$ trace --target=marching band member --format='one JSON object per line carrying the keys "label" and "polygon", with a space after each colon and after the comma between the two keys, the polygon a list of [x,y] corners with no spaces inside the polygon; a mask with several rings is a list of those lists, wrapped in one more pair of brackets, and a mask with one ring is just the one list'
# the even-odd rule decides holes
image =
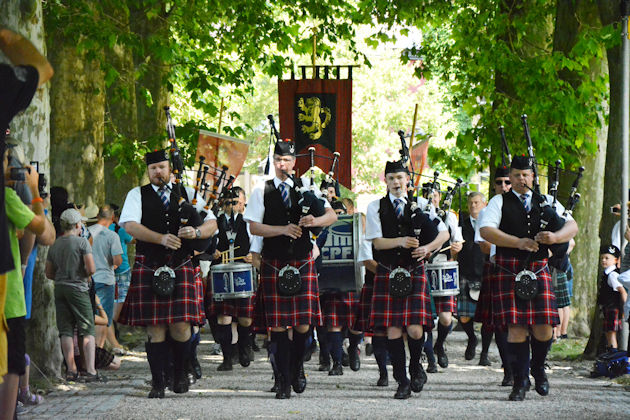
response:
{"label": "marching band member", "polygon": [[[208,288],[206,298],[206,305],[209,314],[217,315],[216,339],[221,345],[223,357],[223,362],[217,367],[218,371],[232,371],[232,321],[235,317],[238,321],[237,327],[238,337],[237,343],[239,364],[246,368],[254,357],[251,342],[251,324],[255,298],[251,297],[230,299],[218,301],[212,297],[212,289]],[[228,252],[228,259],[240,258],[247,263],[252,264],[252,255],[250,251],[250,236],[248,224],[243,220],[243,213],[245,209],[245,192],[239,187],[233,187],[226,196],[223,208],[223,213],[217,218],[217,224],[219,228],[217,248],[214,253],[214,264],[220,264],[222,253]]]}
{"label": "marching band member", "polygon": [[[454,295],[449,296],[434,296],[433,298],[438,316],[438,335],[434,345],[433,349],[437,356],[438,364],[443,368],[448,367],[448,358],[444,344],[446,339],[452,328],[452,316],[456,309],[456,299]],[[461,251],[463,240],[456,216],[450,210],[446,210],[442,219],[448,229],[450,237],[443,245],[452,247],[446,254],[448,260],[457,260],[457,253]],[[437,209],[440,209],[441,193],[439,189],[434,190],[431,198],[433,206]]]}
{"label": "marching band member", "polygon": [[[191,335],[191,324],[203,322],[202,294],[197,280],[200,275],[198,268],[194,268],[191,262],[192,248],[188,246],[188,240],[209,238],[216,229],[216,219],[210,211],[199,227],[181,226],[178,208],[178,199],[171,181],[171,169],[166,149],[145,154],[145,158],[150,183],[133,189],[127,195],[121,214],[119,223],[137,240],[135,264],[127,297],[119,317],[119,322],[130,325],[145,326],[148,338],[145,345],[152,376],[152,387],[148,398],[163,398],[169,348],[166,338],[167,331],[172,340],[171,344],[174,361],[174,376],[173,393],[184,393],[188,391],[188,379],[186,373]],[[163,268],[174,283],[174,288],[169,295],[161,296],[153,273]],[[206,202],[199,199],[195,208],[201,212]],[[187,187],[183,192],[190,198],[194,193],[193,189]],[[171,276],[176,276],[176,282]]]}
{"label": "marching band member", "polygon": [[[496,268],[492,283],[493,315],[496,324],[506,324],[508,328],[508,349],[512,357],[514,384],[508,399],[522,402],[529,387],[530,348],[528,342],[529,330],[532,330],[531,373],[535,380],[535,389],[542,396],[548,395],[550,386],[543,368],[552,338],[552,326],[558,324],[559,320],[547,262],[548,248],[539,246],[568,242],[577,232],[578,226],[569,215],[562,228],[555,232],[540,231],[541,198],[531,193],[534,179],[531,158],[523,156],[515,156],[511,163],[509,175],[512,186],[512,191],[492,197],[480,222],[480,231],[482,238],[496,245]],[[523,263],[529,263],[525,268],[538,276],[528,289],[523,282],[516,289],[515,274],[523,269]],[[563,207],[558,205],[556,212],[562,216]]]}
{"label": "marching band member", "polygon": [[[298,203],[299,195],[295,188],[308,181],[293,178],[289,175],[295,166],[295,144],[291,141],[278,141],[275,146],[273,160],[276,177],[265,183],[264,188],[258,188],[254,190],[243,218],[249,223],[251,234],[263,237],[261,276],[259,291],[266,326],[271,328],[271,341],[277,348],[275,360],[280,374],[280,385],[275,397],[279,399],[291,398],[291,385],[296,393],[302,393],[307,385],[303,369],[303,357],[307,341],[310,337],[310,324],[320,325],[321,321],[318,293],[317,274],[312,253],[313,247],[308,229],[314,227],[325,227],[335,222],[336,215],[327,202],[324,215],[317,217],[310,215],[301,216],[302,210]],[[293,342],[289,340],[287,330],[289,326],[293,326]]]}
{"label": "marching band member", "polygon": [[[409,180],[409,172],[401,161],[387,162],[385,169],[385,178],[388,190],[388,195],[369,204],[367,212],[366,239],[372,241],[376,252],[374,257],[378,264],[377,273],[374,280],[370,324],[374,328],[387,328],[389,353],[391,358],[395,378],[399,385],[394,398],[405,399],[410,397],[411,391],[420,392],[426,381],[426,375],[420,363],[420,359],[424,340],[423,329],[432,327],[432,322],[428,286],[424,272],[424,263],[417,261],[426,257],[448,239],[448,233],[442,232],[429,244],[422,246],[414,234],[411,223],[411,205],[407,197],[407,187]],[[406,327],[410,352],[410,366],[411,382],[407,376],[405,349],[402,334]]]}

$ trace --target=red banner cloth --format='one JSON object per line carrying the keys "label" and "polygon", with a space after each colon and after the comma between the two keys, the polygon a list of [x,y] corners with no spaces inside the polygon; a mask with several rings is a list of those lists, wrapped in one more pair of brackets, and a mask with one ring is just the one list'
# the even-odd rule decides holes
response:
{"label": "red banner cloth", "polygon": [[[247,157],[250,144],[246,141],[220,134],[203,130],[200,130],[196,157],[196,161],[199,161],[199,157],[203,155],[206,159],[205,162],[209,165],[215,168],[220,168],[224,165],[229,168],[226,174],[237,177],[240,172]],[[216,174],[209,175],[213,177]]]}
{"label": "red banner cloth", "polygon": [[302,79],[300,80],[278,80],[280,137],[284,139],[292,139],[296,144],[296,154],[307,154],[307,156],[297,158],[295,169],[298,175],[304,174],[309,168],[308,148],[314,146],[317,154],[314,164],[327,173],[331,168],[334,151],[340,152],[339,164],[335,176],[341,184],[350,189],[352,188],[351,169],[352,145],[351,118],[352,94],[352,80],[348,79],[339,80],[321,79]]}

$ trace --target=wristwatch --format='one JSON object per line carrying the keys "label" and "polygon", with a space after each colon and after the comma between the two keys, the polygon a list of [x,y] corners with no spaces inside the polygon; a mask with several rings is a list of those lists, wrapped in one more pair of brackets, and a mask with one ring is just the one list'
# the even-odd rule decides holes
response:
{"label": "wristwatch", "polygon": [[195,228],[195,235],[197,239],[201,238],[201,232],[199,228]]}

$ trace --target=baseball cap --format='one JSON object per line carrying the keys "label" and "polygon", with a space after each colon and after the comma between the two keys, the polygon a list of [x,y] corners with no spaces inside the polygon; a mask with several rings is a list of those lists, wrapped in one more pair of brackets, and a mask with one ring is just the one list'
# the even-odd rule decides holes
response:
{"label": "baseball cap", "polygon": [[73,208],[71,208],[64,211],[63,211],[60,217],[60,221],[73,225],[82,221],[86,221],[89,220],[85,217],[81,215],[79,211]]}

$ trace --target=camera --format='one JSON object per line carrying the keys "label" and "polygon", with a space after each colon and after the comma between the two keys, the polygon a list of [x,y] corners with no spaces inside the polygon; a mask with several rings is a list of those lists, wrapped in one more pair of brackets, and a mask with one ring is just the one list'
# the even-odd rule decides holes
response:
{"label": "camera", "polygon": [[619,214],[621,213],[621,209],[615,206],[611,206],[613,207],[610,207],[610,212],[614,214]]}
{"label": "camera", "polygon": [[19,181],[24,182],[26,179],[26,173],[29,172],[27,168],[21,167],[11,167],[10,170],[10,180],[15,181]]}

